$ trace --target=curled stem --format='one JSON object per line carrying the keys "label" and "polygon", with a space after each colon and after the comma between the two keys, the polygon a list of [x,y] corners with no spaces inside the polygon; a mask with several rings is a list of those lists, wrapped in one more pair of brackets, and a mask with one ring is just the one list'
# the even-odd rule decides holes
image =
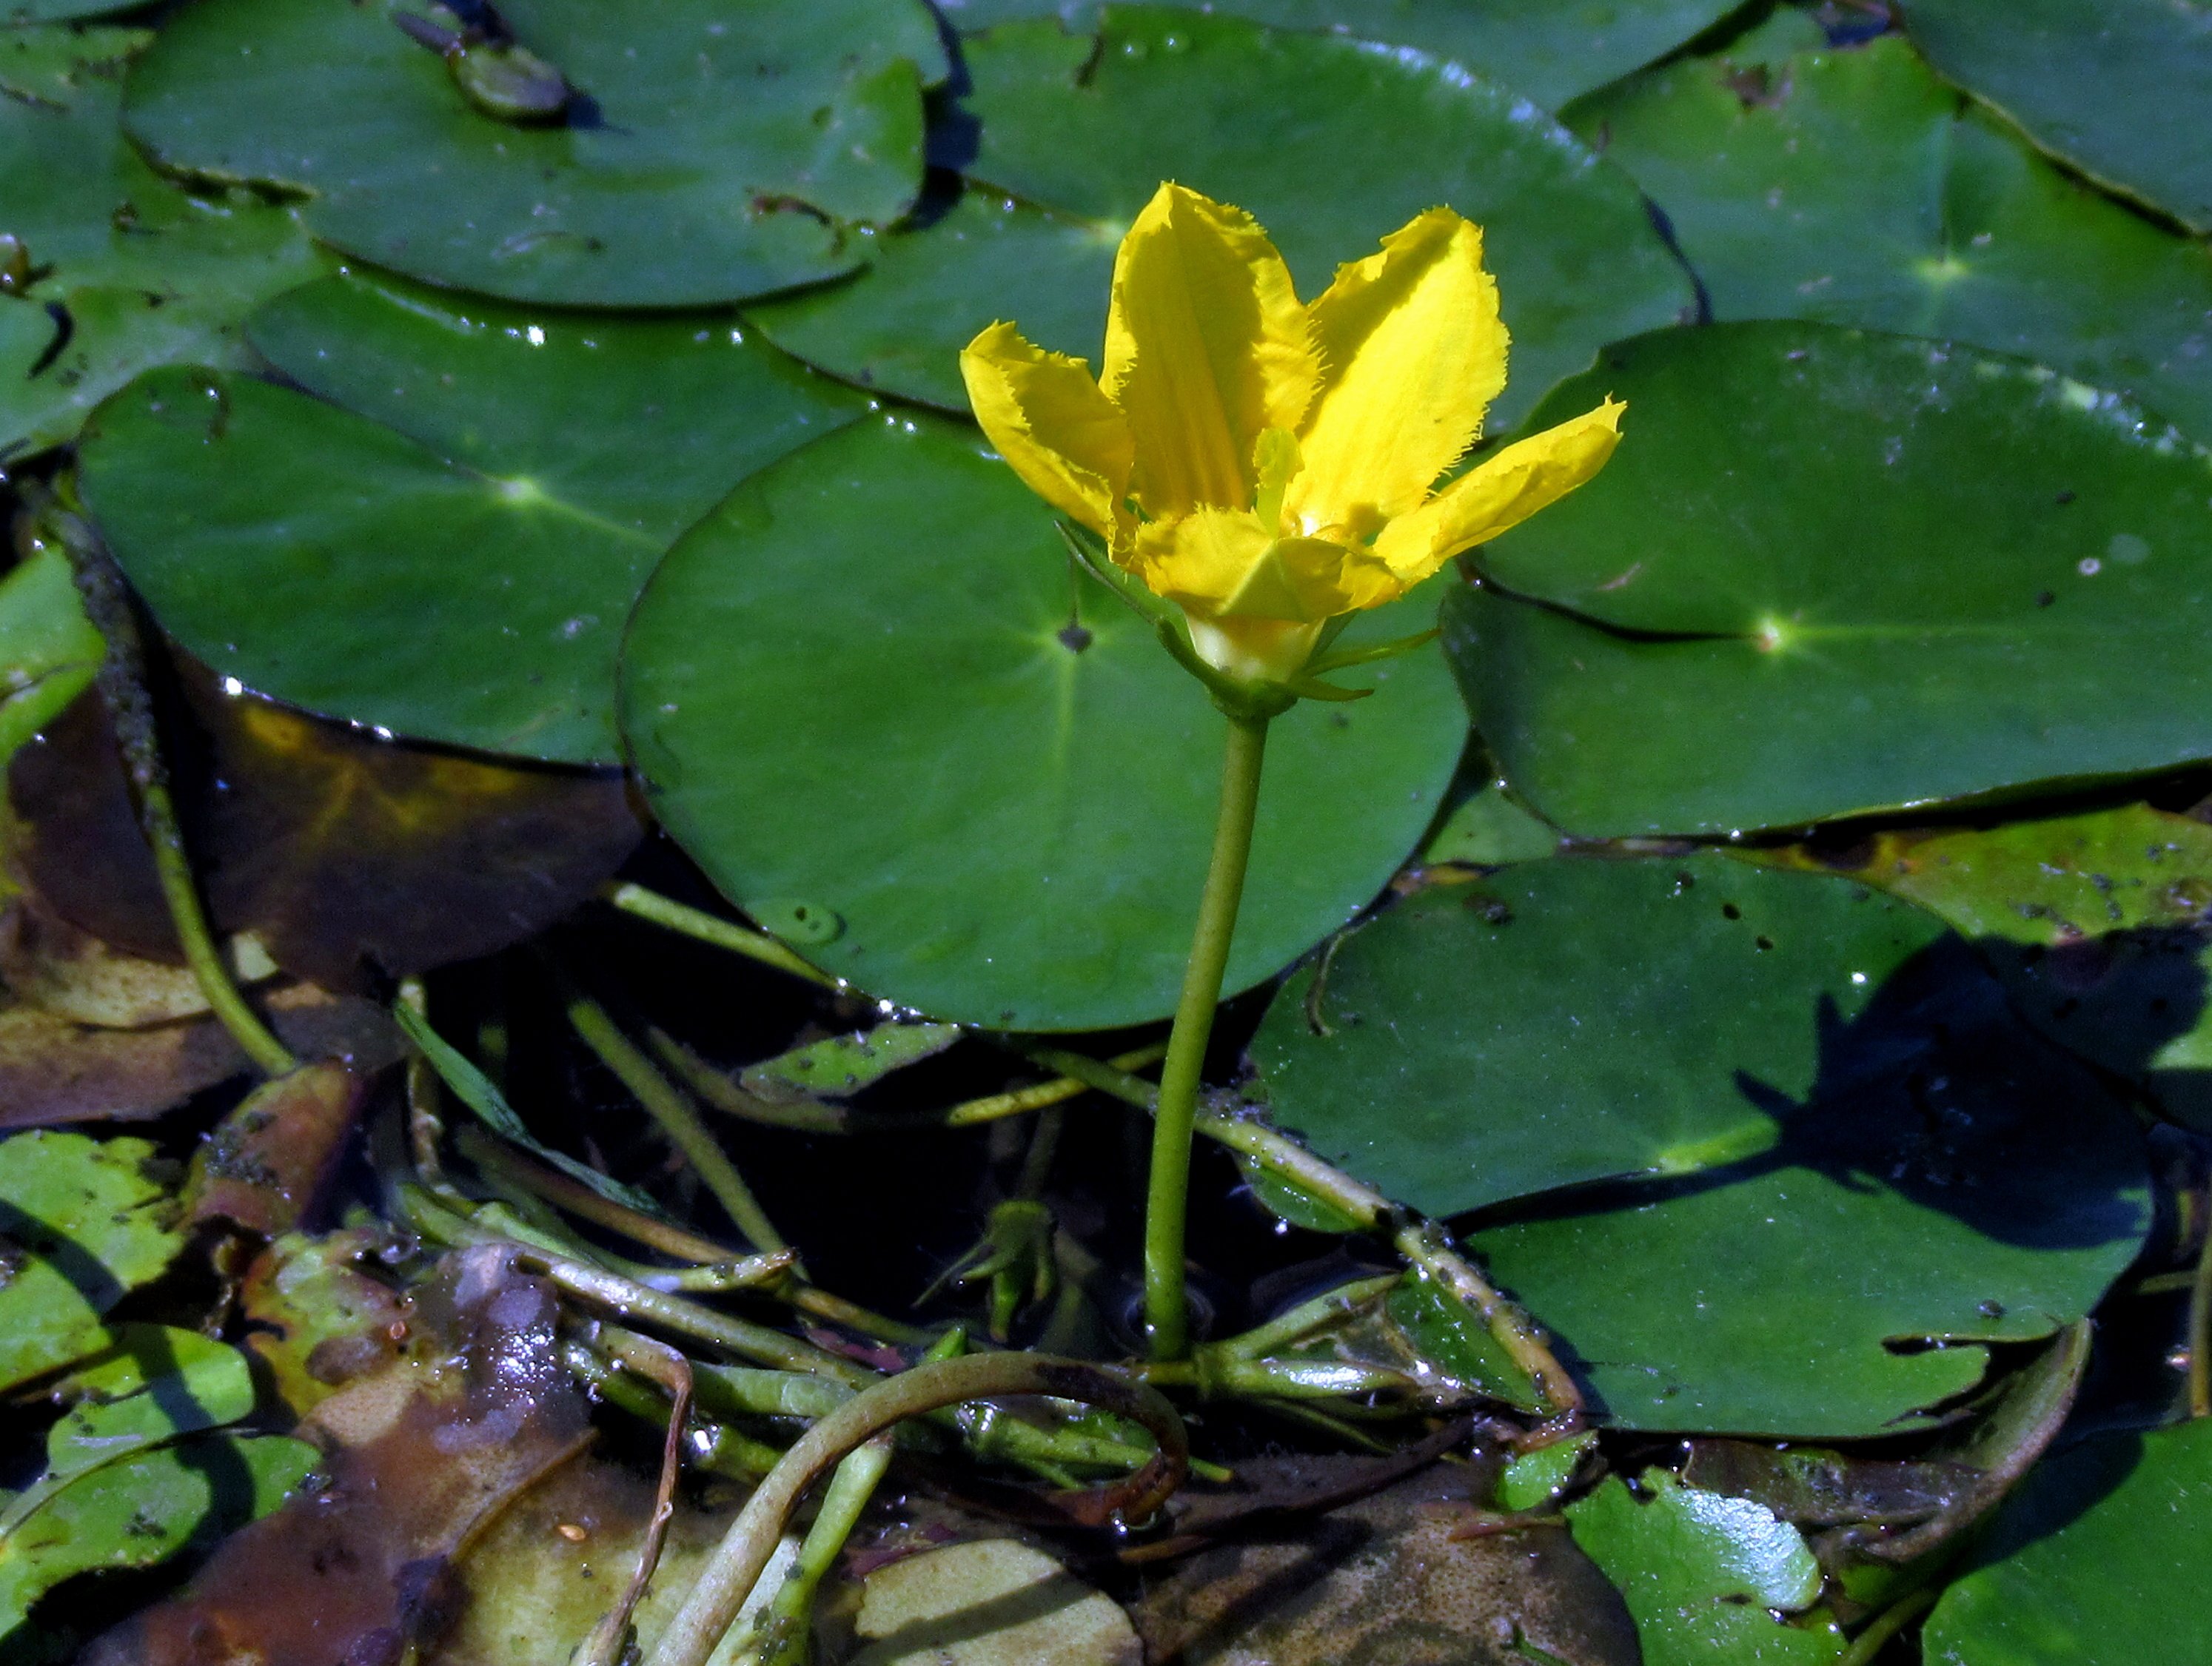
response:
{"label": "curled stem", "polygon": [[688,1360],[676,1349],[632,1332],[611,1333],[609,1345],[617,1364],[659,1383],[669,1394],[671,1407],[654,1505],[640,1550],[638,1565],[622,1596],[594,1628],[574,1657],[572,1666],[621,1666],[633,1643],[632,1617],[658,1566],[674,1510],[674,1497],[692,1395],[692,1375]]}
{"label": "curled stem", "polygon": [[759,1615],[750,1656],[763,1666],[805,1666],[811,1655],[805,1640],[815,1595],[890,1464],[893,1451],[892,1437],[886,1433],[866,1441],[843,1458],[834,1471],[821,1507],[803,1541],[790,1573]]}
{"label": "curled stem", "polygon": [[1150,1352],[1155,1360],[1180,1360],[1189,1348],[1185,1254],[1190,1152],[1205,1057],[1234,935],[1255,827],[1268,718],[1229,715],[1218,813],[1193,942],[1158,1089],[1148,1182],[1144,1248],[1144,1308]]}
{"label": "curled stem", "polygon": [[1181,1421],[1157,1392],[1091,1364],[1022,1353],[1000,1353],[933,1360],[877,1384],[811,1427],[754,1493],[649,1657],[648,1666],[705,1666],[770,1560],[791,1513],[813,1483],[856,1448],[907,1419],[981,1397],[1038,1393],[1098,1405],[1144,1424],[1159,1444],[1154,1458],[1133,1476],[1058,1500],[1071,1518],[1093,1524],[1149,1517],[1175,1491],[1187,1469],[1188,1447]]}
{"label": "curled stem", "polygon": [[226,965],[198,894],[169,785],[147,682],[143,645],[124,578],[88,525],[75,515],[59,514],[57,520],[88,617],[103,636],[107,648],[97,673],[97,685],[107,707],[163,897],[186,962],[212,1012],[254,1065],[269,1076],[296,1069],[300,1062],[247,1003]]}

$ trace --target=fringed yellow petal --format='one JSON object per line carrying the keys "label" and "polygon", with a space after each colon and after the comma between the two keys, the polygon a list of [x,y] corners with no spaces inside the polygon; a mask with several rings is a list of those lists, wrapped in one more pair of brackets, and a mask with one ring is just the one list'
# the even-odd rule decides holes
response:
{"label": "fringed yellow petal", "polygon": [[1054,507],[1111,540],[1133,468],[1134,447],[1126,419],[1091,378],[1085,361],[1041,349],[1023,337],[1011,324],[995,323],[979,334],[962,353],[960,365],[975,416],[994,446],[1024,482]]}
{"label": "fringed yellow petal", "polygon": [[1254,501],[1254,446],[1267,428],[1296,429],[1311,399],[1319,371],[1309,322],[1279,253],[1249,215],[1177,185],[1164,183],[1134,222],[1116,255],[1102,383],[1126,415],[1135,445],[1134,488],[1154,519],[1174,518],[1202,506],[1243,510]]}
{"label": "fringed yellow petal", "polygon": [[1619,441],[1619,422],[1626,404],[1608,398],[1600,408],[1506,447],[1451,484],[1417,512],[1389,524],[1376,540],[1376,552],[1407,587],[1430,576],[1451,555],[1499,535],[1587,482],[1603,466]]}
{"label": "fringed yellow petal", "polygon": [[1300,438],[1306,472],[1291,488],[1285,505],[1290,527],[1310,532],[1334,526],[1361,536],[1419,506],[1438,476],[1462,455],[1479,433],[1485,410],[1505,385],[1508,342],[1494,281],[1483,268],[1481,229],[1448,209],[1428,209],[1382,241],[1381,252],[1340,269],[1333,285],[1310,307],[1324,364],[1322,390]]}
{"label": "fringed yellow petal", "polygon": [[1275,538],[1270,526],[1251,512],[1202,509],[1173,521],[1146,524],[1137,531],[1133,566],[1149,587],[1193,613],[1224,626],[1239,618],[1310,624],[1394,598],[1406,588],[1373,553],[1316,538]]}

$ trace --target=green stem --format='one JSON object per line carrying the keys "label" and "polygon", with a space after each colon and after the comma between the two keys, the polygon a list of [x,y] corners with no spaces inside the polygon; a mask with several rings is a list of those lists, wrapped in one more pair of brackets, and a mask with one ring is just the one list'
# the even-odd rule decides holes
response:
{"label": "green stem", "polygon": [[566,1012],[572,1027],[668,1135],[753,1248],[772,1251],[787,1247],[746,1183],[702,1122],[690,1099],[659,1071],[646,1054],[626,1037],[599,1004],[579,991],[569,994]]}
{"label": "green stem", "polygon": [[255,1066],[270,1076],[296,1069],[299,1061],[247,1003],[222,959],[196,888],[160,747],[158,730],[146,683],[144,648],[125,579],[88,524],[74,515],[60,515],[57,521],[88,615],[104,638],[107,649],[97,674],[97,685],[107,707],[165,902],[186,961],[212,1013]]}
{"label": "green stem", "polygon": [[804,1666],[811,1654],[807,1642],[815,1592],[837,1557],[889,1466],[893,1451],[892,1439],[887,1434],[876,1436],[848,1454],[835,1469],[819,1510],[799,1548],[791,1572],[758,1619],[750,1657],[765,1666]]}
{"label": "green stem", "polygon": [[969,1400],[1008,1395],[1041,1395],[1085,1401],[1141,1421],[1158,1441],[1158,1453],[1139,1474],[1079,1497],[1091,1507],[1078,1518],[1095,1524],[1144,1519],[1172,1493],[1184,1475],[1188,1451],[1179,1418],[1155,1392],[1092,1365],[1020,1352],[935,1360],[875,1384],[813,1425],[753,1493],[648,1657],[646,1666],[706,1666],[772,1555],[790,1514],[815,1481],[867,1440],[908,1419]]}
{"label": "green stem", "polygon": [[1893,1638],[1908,1623],[1933,1607],[1939,1593],[1931,1589],[1923,1589],[1909,1594],[1876,1616],[1854,1639],[1845,1652],[1837,1657],[1836,1666],[1869,1666]]}
{"label": "green stem", "polygon": [[839,981],[808,963],[777,939],[678,902],[635,883],[616,882],[601,892],[602,899],[619,910],[673,931],[753,960],[822,986],[836,988]]}
{"label": "green stem", "polygon": [[2192,1277],[2187,1320],[2187,1390],[2191,1418],[2212,1417],[2212,1221],[2206,1222],[2205,1239]]}
{"label": "green stem", "polygon": [[1201,897],[1190,957],[1162,1072],[1151,1159],[1144,1251],[1146,1324],[1152,1358],[1178,1360],[1188,1352],[1189,1340],[1185,1269],[1185,1245],[1191,1148],[1205,1057],[1224,976],[1250,853],[1268,719],[1231,716],[1228,720],[1221,791],[1212,856]]}

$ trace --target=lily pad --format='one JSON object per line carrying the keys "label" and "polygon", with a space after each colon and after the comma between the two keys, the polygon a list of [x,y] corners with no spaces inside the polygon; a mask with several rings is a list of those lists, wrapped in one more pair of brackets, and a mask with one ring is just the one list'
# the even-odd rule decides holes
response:
{"label": "lily pad", "polygon": [[1799,1531],[1756,1503],[1687,1487],[1668,1471],[1654,1469],[1638,1483],[1649,1497],[1640,1503],[1620,1478],[1611,1478],[1567,1512],[1577,1542],[1621,1590],[1636,1622],[1646,1666],[1787,1666],[1836,1660],[1846,1646],[1839,1628],[1823,1613],[1793,1622],[1780,1616],[1803,1614],[1818,1600],[1821,1570]]}
{"label": "lily pad", "polygon": [[12,1275],[0,1290],[0,1386],[9,1386],[58,1368],[109,1344],[98,1320],[131,1290],[157,1277],[182,1247],[173,1197],[147,1170],[155,1151],[147,1142],[129,1137],[100,1141],[74,1133],[32,1131],[0,1142],[0,1232],[6,1242]]}
{"label": "lily pad", "polygon": [[57,546],[40,548],[0,579],[0,768],[22,743],[57,716],[91,682],[105,650],[104,641],[85,616],[66,555]]}
{"label": "lily pad", "polygon": [[1293,977],[1272,1005],[1252,1048],[1276,1120],[1386,1194],[1437,1216],[1611,1176],[1697,1172],[1771,1148],[1781,1136],[1773,1105],[1808,1099],[1840,1029],[1861,1019],[1895,972],[1945,934],[1940,923],[1917,910],[1831,880],[1762,872],[1705,854],[1666,863],[1573,857],[1516,867],[1480,884],[1431,886],[1348,936],[1319,970]]}
{"label": "lily pad", "polygon": [[2186,1639],[2201,1634],[2199,1579],[2212,1548],[2212,1421],[2199,1420],[2175,1428],[2087,1440],[2039,1467],[2006,1504],[1976,1554],[1979,1566],[1946,1590],[1923,1632],[1927,1658],[1952,1666],[2039,1666],[2062,1659],[2073,1666],[2131,1666],[2135,1662],[2196,1657]]}
{"label": "lily pad", "polygon": [[1658,202],[1720,319],[1801,318],[1951,340],[2029,358],[2141,402],[2199,436],[2212,437],[2212,250],[2166,231],[2069,176],[1939,81],[1899,37],[1852,51],[1801,55],[1749,82],[1735,54],[1674,63],[1579,102],[1566,118]]}
{"label": "lily pad", "polygon": [[[1471,5],[1462,0],[1213,0],[1203,9],[1284,28],[1322,32],[1411,48],[1478,70],[1550,110],[1655,60],[1705,30],[1735,9],[1722,0],[1487,0]],[[1069,27],[1092,28],[1102,9],[1097,0],[943,0],[940,9],[957,29],[973,33],[1010,20],[1055,16]]]}
{"label": "lily pad", "polygon": [[2094,179],[2171,215],[2195,232],[2212,231],[2212,136],[2200,122],[2176,118],[2179,112],[2201,111],[2212,98],[2212,21],[2199,6],[2167,0],[1911,0],[1905,20],[1913,38],[1939,70],[2014,120],[2038,142]]}
{"label": "lily pad", "polygon": [[1712,832],[1800,824],[1854,812],[2087,776],[2116,777],[2212,755],[2212,669],[2198,649],[2212,622],[2212,458],[2124,402],[2035,367],[1933,343],[1796,323],[1756,323],[1656,334],[1608,349],[1601,368],[1562,387],[1530,421],[1539,427],[1616,392],[1632,409],[1621,451],[1593,483],[1486,548],[1484,568],[1501,587],[1453,595],[1444,617],[1447,644],[1484,736],[1514,788],[1548,820],[1578,835]]}
{"label": "lily pad", "polygon": [[285,1437],[222,1435],[163,1446],[82,1475],[0,1536],[0,1639],[18,1626],[37,1598],[65,1579],[84,1573],[149,1567],[270,1512],[313,1470],[319,1456],[313,1445]]}
{"label": "lily pad", "polygon": [[348,279],[288,297],[254,322],[255,340],[279,367],[337,404],[250,379],[175,369],[149,376],[102,410],[83,446],[82,486],[106,537],[164,629],[222,675],[311,711],[416,737],[574,764],[615,759],[611,688],[620,625],[645,577],[670,540],[748,473],[860,413],[860,398],[805,372],[725,321],[538,318],[516,308]]}
{"label": "lily pad", "polygon": [[126,119],[131,132],[167,170],[301,193],[314,235],[338,248],[427,281],[528,301],[599,306],[696,306],[760,294],[854,270],[863,259],[855,222],[889,223],[907,211],[921,185],[922,92],[948,71],[933,17],[916,0],[832,0],[801,9],[745,0],[670,0],[646,19],[587,0],[508,0],[498,11],[516,41],[562,76],[570,96],[562,117],[544,124],[502,119],[472,105],[446,63],[394,22],[433,9],[392,3],[301,6],[286,0],[205,0],[175,16],[130,78]]}
{"label": "lily pad", "polygon": [[978,123],[964,196],[935,224],[884,238],[877,269],[851,282],[751,313],[773,340],[836,374],[964,414],[957,351],[994,318],[1013,318],[1041,345],[1098,360],[1115,246],[1159,180],[1171,178],[1249,210],[1275,236],[1304,295],[1318,294],[1340,263],[1362,257],[1415,213],[1441,202],[1480,222],[1513,341],[1512,379],[1492,416],[1498,425],[1516,421],[1549,385],[1586,365],[1602,342],[1677,321],[1694,303],[1686,275],[1655,232],[1632,184],[1512,92],[1418,51],[1382,52],[1352,39],[1262,28],[1240,18],[1142,7],[1108,10],[1097,37],[1066,34],[1052,21],[1006,24],[963,45],[972,89],[962,106]]}
{"label": "lily pad", "polygon": [[1840,1439],[1902,1432],[1982,1378],[1988,1342],[2046,1336],[2090,1310],[2136,1255],[2151,1219],[2142,1146],[2130,1112],[2097,1077],[2021,1026],[1980,966],[1954,940],[1893,977],[1865,1013],[1825,1037],[1820,1081],[1801,1106],[1772,1101],[1782,1137],[1771,1151],[1686,1178],[1615,1188],[1471,1238],[1497,1278],[1550,1328],[1604,1415],[1628,1429]]}
{"label": "lily pad", "polygon": [[247,363],[239,327],[246,312],[265,296],[324,274],[331,263],[311,245],[294,211],[238,191],[188,194],[149,168],[119,132],[124,64],[150,37],[141,30],[37,27],[0,30],[0,174],[10,182],[0,227],[27,247],[32,281],[21,294],[0,296],[0,456],[33,451],[69,439],[93,406],[148,366],[184,361],[228,366]]}
{"label": "lily pad", "polygon": [[[817,443],[744,485],[671,552],[639,604],[624,650],[624,734],[661,821],[738,906],[804,902],[813,922],[799,947],[814,962],[876,994],[942,1019],[1024,1029],[1083,1029],[1145,1021],[1169,1012],[1179,986],[1218,790],[1222,720],[1139,618],[1071,562],[1047,511],[964,427],[919,416],[862,424]],[[1252,869],[1228,984],[1249,988],[1346,922],[1382,888],[1433,815],[1465,737],[1441,663],[1423,652],[1370,668],[1376,696],[1348,706],[1304,705],[1274,724]],[[1418,630],[1430,591],[1365,622],[1378,641]]]}

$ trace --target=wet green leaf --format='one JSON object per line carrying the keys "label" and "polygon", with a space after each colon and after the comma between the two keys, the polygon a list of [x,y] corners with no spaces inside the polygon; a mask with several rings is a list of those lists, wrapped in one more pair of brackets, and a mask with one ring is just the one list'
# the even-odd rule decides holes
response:
{"label": "wet green leaf", "polygon": [[307,223],[334,246],[421,278],[523,300],[603,306],[697,306],[765,293],[853,270],[862,259],[851,222],[889,223],[906,211],[921,184],[921,90],[947,72],[933,18],[915,0],[836,0],[802,9],[719,0],[670,0],[646,20],[587,0],[510,0],[498,9],[519,44],[554,66],[576,92],[564,124],[518,125],[474,106],[440,59],[392,22],[403,4],[302,7],[283,0],[208,0],[176,17],[130,79],[127,125],[164,167],[200,175],[259,182],[307,194]]}
{"label": "wet green leaf", "polygon": [[276,1509],[314,1468],[319,1454],[306,1442],[279,1437],[216,1436],[165,1445],[86,1473],[58,1492],[0,1538],[0,1638],[20,1623],[36,1599],[66,1578],[86,1572],[152,1567],[197,1542],[203,1545]]}
{"label": "wet green leaf", "polygon": [[1790,1624],[1775,1615],[1802,1613],[1819,1598],[1821,1572],[1800,1533],[1757,1504],[1686,1487],[1666,1470],[1650,1470],[1639,1483],[1650,1499],[1640,1504],[1622,1481],[1613,1477],[1567,1511],[1576,1540],[1622,1591],[1638,1629],[1645,1666],[1786,1666],[1835,1660],[1845,1646],[1840,1630],[1821,1613]]}
{"label": "wet green leaf", "polygon": [[[804,952],[863,989],[941,1018],[1012,1028],[1076,1029],[1142,1021],[1169,1011],[1180,982],[1218,780],[1221,719],[1139,618],[1072,566],[1045,508],[965,428],[921,417],[861,425],[821,442],[743,488],[673,549],[640,604],[624,650],[626,737],[662,821],[736,903],[803,897],[842,921],[839,935]],[[1253,870],[1228,981],[1246,988],[1302,952],[1369,901],[1417,840],[1449,777],[1465,733],[1432,652],[1369,667],[1356,677],[1382,692],[1350,706],[1303,706],[1274,724]],[[1386,639],[1417,626],[1426,595],[1363,626]]]}
{"label": "wet green leaf", "polygon": [[2212,665],[2198,650],[2212,622],[2212,470],[2206,454],[2119,400],[2035,367],[1959,349],[1803,324],[1765,323],[1661,333],[1609,349],[1600,369],[1559,389],[1531,422],[1557,420],[1612,391],[1630,402],[1624,445],[1597,480],[1487,548],[1483,565],[1504,588],[1573,611],[1534,608],[1492,590],[1455,593],[1445,613],[1446,640],[1485,737],[1516,790],[1547,818],[1577,834],[1679,833],[1796,825],[1844,813],[2076,777],[2125,775],[2212,754]]}
{"label": "wet green leaf", "polygon": [[1493,778],[1481,782],[1449,807],[1423,847],[1420,858],[1425,863],[1496,867],[1538,859],[1553,853],[1560,843],[1559,833],[1526,809],[1507,792],[1504,781]]}
{"label": "wet green leaf", "polygon": [[1627,1428],[1830,1439],[1878,1435],[1913,1427],[1923,1410],[1974,1385],[1988,1364],[1981,1341],[2042,1337],[2087,1312],[2135,1257],[2151,1221],[2142,1149],[2131,1113],[2095,1076],[2013,1020],[1985,975],[1956,947],[1893,981],[1869,1012],[1823,1047],[1822,1080],[1801,1110],[1777,1108],[1783,1135],[1773,1152],[1686,1179],[1610,1190],[1471,1238],[1500,1284],[1541,1318],[1608,1420]]}
{"label": "wet green leaf", "polygon": [[9,25],[64,21],[99,16],[134,9],[140,0],[0,0],[0,22]]}
{"label": "wet green leaf", "polygon": [[181,1248],[174,1199],[148,1170],[155,1148],[135,1137],[98,1141],[82,1135],[40,1130],[18,1134],[0,1142],[0,1246],[6,1253],[6,1278],[0,1284],[0,1388],[50,1372],[110,1344],[98,1320],[130,1290],[158,1276]]}
{"label": "wet green leaf", "polygon": [[[1732,9],[1720,0],[1498,0],[1471,5],[1462,0],[1214,0],[1203,9],[1284,28],[1333,33],[1404,46],[1474,69],[1550,109],[1656,59],[1713,25]],[[1071,27],[1094,28],[1100,8],[1096,0],[945,0],[940,9],[958,30],[976,31],[1011,20],[1055,15]]]}
{"label": "wet green leaf", "polygon": [[540,325],[518,309],[347,279],[289,297],[255,320],[256,341],[279,367],[337,404],[250,379],[175,369],[147,378],[102,411],[84,445],[83,489],[118,559],[166,629],[219,673],[309,710],[421,738],[568,762],[612,762],[611,671],[622,622],[643,579],[669,541],[750,471],[857,415],[861,402],[718,323],[561,318]]}
{"label": "wet green leaf", "polygon": [[147,167],[117,126],[125,61],[149,38],[136,29],[29,27],[0,31],[0,174],[10,182],[0,227],[27,249],[32,281],[21,295],[0,298],[0,456],[37,450],[70,439],[91,408],[146,367],[182,361],[233,366],[247,362],[238,326],[247,312],[266,295],[324,274],[330,264],[307,239],[295,212],[240,191],[188,195]]}
{"label": "wet green leaf", "polygon": [[[116,1328],[108,1349],[76,1366],[53,1385],[52,1393],[70,1406],[47,1433],[47,1480],[58,1481],[166,1439],[222,1426],[245,1417],[254,1407],[253,1384],[246,1358],[234,1348],[195,1332],[166,1325],[133,1324]],[[6,1515],[15,1518],[20,1506],[11,1505]]]}
{"label": "wet green leaf", "polygon": [[1346,39],[1261,29],[1240,19],[1133,6],[1109,12],[1100,44],[1046,21],[1006,25],[963,46],[980,134],[965,194],[942,221],[885,239],[879,270],[842,287],[753,312],[773,339],[838,374],[964,413],[957,350],[994,318],[1012,318],[1044,347],[1098,360],[1115,245],[1162,179],[1173,179],[1251,211],[1278,241],[1305,296],[1319,294],[1340,263],[1360,258],[1416,212],[1443,202],[1481,222],[1514,344],[1512,379],[1492,427],[1516,421],[1548,385],[1585,365],[1601,342],[1675,321],[1692,301],[1685,275],[1654,232],[1630,182],[1513,94],[1413,53],[1385,53]]}
{"label": "wet green leaf", "polygon": [[1418,1354],[1456,1380],[1487,1397],[1533,1413],[1544,1400],[1525,1370],[1508,1353],[1478,1313],[1418,1266],[1409,1270],[1391,1289],[1385,1301],[1386,1315],[1408,1338]]}
{"label": "wet green leaf", "polygon": [[2201,1633],[2201,1572],[2212,1554],[2212,1421],[2199,1420],[2176,1428],[2087,1440],[2038,1467],[2003,1507],[1976,1553],[1977,1567],[1947,1590],[1923,1629],[1925,1657],[1945,1666],[2131,1666],[2139,1662],[2195,1658]]}
{"label": "wet green leaf", "polygon": [[957,1025],[893,1022],[861,1032],[816,1042],[746,1069],[739,1079],[740,1087],[756,1096],[769,1100],[811,1097],[836,1099],[849,1097],[902,1067],[942,1053],[959,1040],[964,1033]]}
{"label": "wet green leaf", "polygon": [[2164,0],[1911,0],[1905,20],[1915,40],[1941,71],[2019,123],[2032,137],[2087,175],[2163,211],[2197,232],[2212,230],[2212,137],[2203,123],[2184,118],[2212,101],[2212,21],[2197,5]]}
{"label": "wet green leaf", "polygon": [[2212,304],[2212,250],[2171,233],[2063,173],[1935,77],[1900,37],[1853,50],[1796,57],[1749,82],[1736,55],[1676,62],[1580,102],[1567,118],[1659,203],[1720,319],[1798,318],[1943,338],[2033,359],[2098,386],[2118,391],[2203,437],[2212,438],[2212,354],[2206,351]]}
{"label": "wet green leaf", "polygon": [[103,639],[84,615],[66,555],[57,546],[40,549],[0,579],[0,768],[21,745],[53,718],[90,683],[104,651]]}
{"label": "wet green leaf", "polygon": [[1583,1458],[1598,1440],[1595,1431],[1587,1430],[1565,1439],[1556,1440],[1512,1458],[1500,1475],[1495,1500],[1501,1509],[1510,1512],[1531,1510],[1558,1502],[1568,1490]]}
{"label": "wet green leaf", "polygon": [[1698,1172],[1770,1149],[1778,1136],[1772,1098],[1802,1101],[1814,1088],[1838,1028],[1859,1019],[1899,967],[1944,935],[1938,921],[1844,883],[1750,870],[1713,855],[1663,863],[1573,857],[1518,866],[1481,883],[1429,887],[1347,937],[1330,958],[1318,998],[1311,970],[1289,981],[1265,1018],[1252,1050],[1275,1120],[1391,1196],[1437,1216],[1612,1176]]}
{"label": "wet green leaf", "polygon": [[2212,824],[2133,803],[2075,815],[2032,817],[1989,826],[1881,830],[1842,847],[1792,846],[1745,857],[1844,876],[1918,904],[1967,936],[2052,948],[2117,931],[2174,927],[2195,922],[2212,906]]}

